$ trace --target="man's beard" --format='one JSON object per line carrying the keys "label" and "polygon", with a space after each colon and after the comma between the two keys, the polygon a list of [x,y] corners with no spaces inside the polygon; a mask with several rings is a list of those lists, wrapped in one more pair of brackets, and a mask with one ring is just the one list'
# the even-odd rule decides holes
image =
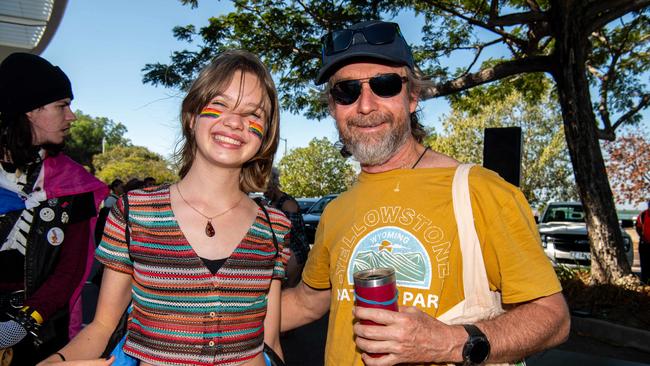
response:
{"label": "man's beard", "polygon": [[[358,160],[361,165],[368,166],[375,166],[384,163],[390,159],[400,147],[404,145],[410,134],[410,126],[407,114],[399,116],[392,120],[389,114],[377,112],[367,116],[359,116],[353,117],[347,120],[344,129],[337,126],[340,137],[346,149]],[[368,133],[359,133],[355,134],[352,130],[355,126],[362,127],[377,126],[382,123],[387,123],[390,125],[387,131]]]}

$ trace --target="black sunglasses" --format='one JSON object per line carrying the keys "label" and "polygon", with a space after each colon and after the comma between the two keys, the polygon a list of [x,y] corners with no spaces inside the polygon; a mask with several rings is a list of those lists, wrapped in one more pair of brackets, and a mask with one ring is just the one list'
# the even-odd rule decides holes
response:
{"label": "black sunglasses", "polygon": [[329,91],[335,102],[341,105],[349,105],[354,103],[360,96],[363,83],[367,82],[374,94],[380,97],[387,98],[392,97],[400,93],[402,89],[402,84],[408,80],[407,76],[402,76],[396,73],[390,73],[362,79],[346,80],[340,81],[334,84]]}
{"label": "black sunglasses", "polygon": [[359,29],[346,29],[334,31],[327,34],[321,38],[323,46],[322,54],[327,56],[347,50],[352,44],[355,33],[362,33],[367,43],[374,45],[379,45],[393,42],[395,38],[400,32],[398,24],[394,23],[375,23]]}

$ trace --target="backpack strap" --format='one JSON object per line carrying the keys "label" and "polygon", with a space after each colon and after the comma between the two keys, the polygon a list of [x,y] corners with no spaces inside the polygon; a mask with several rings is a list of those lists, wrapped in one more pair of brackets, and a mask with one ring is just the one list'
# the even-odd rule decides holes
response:
{"label": "backpack strap", "polygon": [[130,217],[129,211],[129,207],[128,192],[127,192],[123,194],[124,211],[125,229],[125,239],[129,256],[129,258],[133,263],[133,259],[131,255],[130,248],[130,240],[129,215]]}
{"label": "backpack strap", "polygon": [[263,203],[262,203],[257,200],[253,200],[262,210],[264,213],[268,224],[272,234],[272,239],[276,252],[276,258],[279,254],[279,247],[278,243],[268,212],[265,207]]}

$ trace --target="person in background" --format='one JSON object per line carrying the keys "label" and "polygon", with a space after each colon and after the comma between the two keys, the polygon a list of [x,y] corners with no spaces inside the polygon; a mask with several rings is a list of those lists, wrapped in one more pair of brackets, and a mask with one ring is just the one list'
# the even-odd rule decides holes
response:
{"label": "person in background", "polygon": [[279,139],[279,108],[276,90],[271,75],[257,57],[246,51],[230,51],[222,53],[203,69],[183,100],[181,113],[183,137],[180,154],[180,182],[130,191],[119,199],[108,217],[105,233],[95,255],[105,267],[95,318],[69,344],[41,364],[82,359],[84,365],[106,365],[114,360],[98,360],[128,304],[133,302],[123,352],[138,360],[141,366],[156,365],[210,365],[214,364],[260,366],[265,364],[263,352],[264,342],[281,355],[279,339],[280,288],[290,250],[284,241],[290,230],[290,222],[279,210],[258,206],[246,193],[262,191],[267,183]]}
{"label": "person in background", "polygon": [[[314,244],[298,286],[282,291],[282,332],[320,318],[329,310],[329,321],[325,365],[391,365],[404,363],[473,365],[514,361],[564,341],[568,335],[570,318],[555,272],[543,252],[531,209],[520,191],[489,170],[460,164],[453,158],[431,150],[422,143],[426,134],[416,115],[421,91],[426,85],[414,63],[413,56],[396,23],[368,20],[323,36],[322,66],[315,83],[325,83],[329,109],[345,147],[361,165],[361,173],[353,187],[331,202],[322,215]],[[388,266],[396,270],[399,312],[354,306],[353,276],[356,271]],[[485,305],[469,301],[479,297],[486,300]],[[364,325],[359,321],[370,321],[384,326]]]}
{"label": "person in background", "polygon": [[103,208],[111,209],[121,194],[122,195],[124,192],[124,182],[119,179],[114,179],[109,186],[110,192],[109,196],[105,199],[103,204]]}
{"label": "person in background", "polygon": [[310,248],[306,238],[304,224],[298,203],[294,198],[281,190],[279,179],[280,174],[278,169],[274,167],[266,190],[263,195],[268,201],[270,206],[280,210],[288,217],[292,224],[290,242],[290,246],[292,254],[287,266],[287,278],[285,286],[290,287],[294,287],[300,280],[302,270],[307,259]]}
{"label": "person in background", "polygon": [[144,187],[151,187],[156,185],[156,179],[153,177],[145,177],[143,181]]}
{"label": "person in background", "polygon": [[650,276],[650,199],[648,199],[646,210],[645,210],[638,215],[635,227],[639,237],[638,249],[641,269],[641,282],[648,285]]}
{"label": "person in background", "polygon": [[70,80],[62,70],[41,57],[25,53],[13,53],[0,64],[0,279],[0,349],[13,349],[13,366],[33,365],[66,343],[69,337],[79,331],[81,324],[80,292],[92,262],[94,220],[100,203],[107,196],[107,186],[61,152],[65,137],[76,118],[70,107],[73,96]]}
{"label": "person in background", "polygon": [[134,190],[140,189],[144,187],[144,181],[139,179],[140,178],[133,178],[129,180],[128,180],[124,186],[124,192],[128,192]]}
{"label": "person in background", "polygon": [[115,204],[119,197],[121,195],[125,192],[124,188],[125,186],[123,181],[119,179],[114,179],[109,186],[110,193],[103,202],[98,214],[95,229],[95,244],[98,245],[101,240],[107,217],[110,211]]}

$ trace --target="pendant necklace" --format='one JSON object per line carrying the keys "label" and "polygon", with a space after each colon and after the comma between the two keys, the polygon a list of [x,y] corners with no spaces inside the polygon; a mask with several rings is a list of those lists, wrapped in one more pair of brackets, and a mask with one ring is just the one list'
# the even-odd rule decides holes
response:
{"label": "pendant necklace", "polygon": [[424,150],[420,155],[413,165],[412,164],[411,169],[414,169],[419,163],[426,153],[430,148],[427,145]]}
{"label": "pendant necklace", "polygon": [[208,237],[212,237],[216,234],[213,226],[211,222],[214,219],[227,213],[233,209],[238,206],[245,196],[243,196],[232,206],[224,211],[212,216],[208,216],[204,214],[197,209],[188,202],[183,196],[180,190],[178,182],[175,186],[178,193],[181,198],[190,208],[203,217],[208,220],[205,229],[205,233]]}

